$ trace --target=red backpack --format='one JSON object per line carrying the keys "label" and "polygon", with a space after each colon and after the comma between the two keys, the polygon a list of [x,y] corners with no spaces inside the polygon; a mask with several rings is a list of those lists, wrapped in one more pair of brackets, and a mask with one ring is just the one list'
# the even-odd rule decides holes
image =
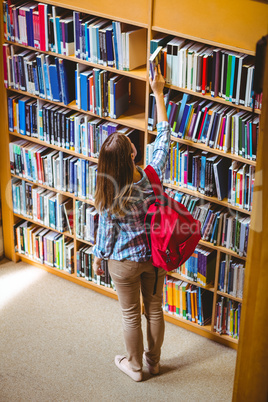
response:
{"label": "red backpack", "polygon": [[[144,170],[153,188],[155,196],[155,200],[148,209],[144,220],[147,239],[151,252],[151,260],[155,268],[161,268],[167,271],[171,271],[177,268],[185,262],[192,254],[201,238],[201,223],[197,220],[195,220],[185,206],[168,196],[163,190],[159,177],[152,166],[148,165]],[[155,293],[157,282],[157,269],[156,271],[156,280],[154,292]]]}

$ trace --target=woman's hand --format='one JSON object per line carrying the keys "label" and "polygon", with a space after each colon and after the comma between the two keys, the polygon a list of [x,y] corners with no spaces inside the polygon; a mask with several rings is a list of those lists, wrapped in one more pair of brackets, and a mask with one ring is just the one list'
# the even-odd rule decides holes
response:
{"label": "woman's hand", "polygon": [[155,67],[154,78],[154,80],[152,80],[150,76],[149,80],[150,84],[155,96],[163,95],[163,91],[165,83],[165,81],[161,73],[161,70],[160,65],[159,63],[157,67]]}
{"label": "woman's hand", "polygon": [[157,119],[158,123],[164,121],[168,121],[165,103],[164,100],[164,96],[163,89],[164,91],[165,82],[164,78],[161,73],[160,65],[159,63],[157,67],[155,67],[155,71],[154,80],[152,81],[150,77],[150,84],[155,96],[157,112]]}
{"label": "woman's hand", "polygon": [[104,275],[104,272],[101,268],[101,258],[95,257],[94,260],[93,265],[93,269],[96,275],[100,275],[100,276]]}

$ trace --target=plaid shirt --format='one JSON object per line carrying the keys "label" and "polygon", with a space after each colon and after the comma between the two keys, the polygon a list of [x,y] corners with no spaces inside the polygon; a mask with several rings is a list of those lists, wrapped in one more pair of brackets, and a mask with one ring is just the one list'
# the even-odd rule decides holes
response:
{"label": "plaid shirt", "polygon": [[[144,220],[148,207],[152,201],[153,190],[147,176],[141,168],[136,166],[142,176],[141,180],[135,183],[131,198],[131,202],[127,214],[122,217],[109,216],[107,212],[101,213],[99,217],[99,223],[96,241],[93,252],[96,257],[108,259],[107,258],[121,261],[125,259],[138,262],[149,261],[151,254],[147,242],[144,226]],[[157,135],[155,143],[152,161],[150,164],[156,171],[162,183],[163,181],[163,175],[167,161],[169,152],[170,136],[170,127],[168,122],[162,122],[157,124]]]}

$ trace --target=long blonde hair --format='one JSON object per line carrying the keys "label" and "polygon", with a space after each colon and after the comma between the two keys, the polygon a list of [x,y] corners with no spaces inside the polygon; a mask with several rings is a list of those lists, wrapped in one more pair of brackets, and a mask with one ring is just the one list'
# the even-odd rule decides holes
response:
{"label": "long blonde hair", "polygon": [[126,210],[131,196],[133,185],[133,176],[134,166],[131,154],[133,150],[130,142],[126,136],[116,132],[107,137],[101,148],[98,163],[98,170],[95,197],[95,207],[100,212],[107,210],[109,214],[125,215]]}

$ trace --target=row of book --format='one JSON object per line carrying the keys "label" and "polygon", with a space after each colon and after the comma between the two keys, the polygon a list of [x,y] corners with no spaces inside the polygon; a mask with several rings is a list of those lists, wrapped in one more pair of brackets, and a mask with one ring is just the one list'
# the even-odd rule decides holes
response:
{"label": "row of book", "polygon": [[203,246],[198,246],[188,260],[176,269],[177,270],[172,271],[178,273],[188,280],[194,281],[198,283],[203,286],[206,286],[214,283],[215,272],[216,262],[216,251]]}
{"label": "row of book", "polygon": [[202,240],[207,241],[217,246],[221,246],[231,250],[244,257],[247,255],[248,240],[250,221],[250,217],[237,211],[234,212],[218,205],[212,204],[196,197],[169,189],[165,189],[168,194],[179,202],[183,203],[196,220],[197,218],[201,223],[201,236]]}
{"label": "row of book", "polygon": [[146,64],[147,33],[145,28],[141,28],[116,21],[111,21],[107,19],[97,17],[77,12],[73,12],[75,44],[75,56],[79,58],[106,66],[115,67],[120,70],[124,70],[129,71]]}
{"label": "row of book", "polygon": [[241,314],[241,307],[242,307],[241,303],[236,302],[227,298],[221,297],[219,301],[217,302],[216,307],[215,321],[214,328],[216,332],[222,335],[228,335],[236,339],[239,339],[240,320]]}
{"label": "row of book", "polygon": [[[164,183],[175,185],[189,189],[210,197],[217,197],[218,200],[225,200],[232,205],[247,210],[252,210],[253,195],[253,191],[255,179],[255,167],[251,165],[246,164],[216,155],[175,142],[172,142],[169,151],[169,157],[164,176]],[[146,145],[146,166],[151,162],[154,148],[154,142]]]}
{"label": "row of book", "polygon": [[50,267],[59,269],[71,274],[74,273],[74,242],[63,235],[48,229],[41,227],[26,220],[21,220],[14,225],[15,250],[21,254],[42,264],[44,264]]}
{"label": "row of book", "polygon": [[12,178],[12,189],[13,209],[14,213],[24,216],[25,218],[29,218],[33,220],[37,223],[39,223],[57,230],[61,232],[68,232],[68,234],[73,234],[73,201],[62,194],[41,188],[34,185],[23,180]]}
{"label": "row of book", "polygon": [[68,192],[85,199],[93,200],[96,186],[97,169],[97,165],[87,160],[74,157],[70,155],[67,155],[60,151],[52,150],[49,148],[23,140],[18,140],[9,143],[10,163],[11,173],[19,176],[30,181],[48,186],[57,190]]}
{"label": "row of book", "polygon": [[146,64],[146,52],[147,36],[145,28],[140,28],[103,18],[58,7],[40,3],[31,3],[13,4],[9,1],[3,1],[4,36],[6,40],[12,41],[23,45],[35,47],[37,50],[50,51],[67,56],[74,55],[78,58],[106,66],[115,67],[121,70],[130,70]]}
{"label": "row of book", "polygon": [[28,50],[14,50],[13,45],[3,44],[4,68],[4,78],[5,86],[8,88],[21,90],[33,95],[56,102],[61,102],[67,105],[76,100],[77,107],[86,111],[90,111],[102,117],[108,116],[116,119],[128,110],[130,98],[130,81],[126,76],[122,76],[103,70],[97,68],[89,69],[84,65],[50,55],[40,54],[36,52]]}
{"label": "row of book", "polygon": [[225,258],[220,262],[220,266],[218,286],[218,290],[222,291],[222,292],[230,294],[232,296],[243,299],[243,289],[244,283],[245,267],[243,263],[233,260],[230,255],[225,255]]}
{"label": "row of book", "polygon": [[195,286],[183,281],[166,276],[164,284],[163,297],[163,307],[164,311],[199,325],[208,325],[211,321],[212,309],[213,293],[204,289]]}
{"label": "row of book", "polygon": [[88,241],[95,244],[96,235],[98,226],[98,213],[94,207],[81,201],[77,200],[75,202],[75,214],[76,230],[76,234],[77,238]]}
{"label": "row of book", "polygon": [[110,122],[100,118],[96,118],[65,108],[23,95],[13,95],[8,97],[8,113],[9,131],[38,139],[48,144],[55,145],[61,147],[80,153],[85,156],[98,157],[101,146],[107,137],[114,132],[117,131],[134,138],[139,135],[137,131],[114,122]]}
{"label": "row of book", "polygon": [[[130,97],[131,93],[131,82],[128,77],[108,72],[108,71],[95,68],[91,70],[84,71],[84,78],[80,84],[80,93],[79,90],[79,69],[82,70],[78,63],[79,68],[76,71],[76,103],[78,107],[86,111],[90,111],[102,117],[109,117],[114,119],[118,118],[125,113],[128,109],[131,101]],[[80,79],[81,77],[82,73],[80,73]]]}
{"label": "row of book", "polygon": [[88,66],[77,63],[75,74],[76,102],[77,107],[85,111],[90,111],[102,117],[110,117],[116,119],[128,110],[130,99],[130,95],[131,91],[130,87],[131,83],[128,77],[115,74],[105,70],[101,70],[97,68],[88,68]]}
{"label": "row of book", "polygon": [[[177,137],[204,144],[212,148],[238,155],[251,160],[256,160],[257,149],[259,130],[259,116],[249,112],[243,111],[237,111],[235,108],[219,104],[210,100],[194,99],[191,95],[178,93],[173,97],[168,90],[165,97],[168,120],[172,129],[172,134]],[[149,111],[148,126],[149,130],[154,130],[156,123],[156,106],[154,94],[150,94],[149,103]]]}
{"label": "row of book", "polygon": [[79,249],[76,256],[77,260],[77,276],[83,278],[88,281],[92,281],[92,282],[102,286],[115,289],[115,287],[108,270],[108,260],[101,260],[101,268],[104,272],[103,276],[96,275],[93,269],[94,256],[92,252],[93,248],[90,246],[84,246]]}
{"label": "row of book", "polygon": [[48,99],[57,102],[63,102],[66,106],[75,99],[75,72],[76,64],[70,61],[49,55],[41,54],[28,49],[24,50],[19,49],[15,49],[13,45],[3,44],[4,76],[4,81],[6,88],[17,89],[35,95],[39,96],[44,99]]}
{"label": "row of book", "polygon": [[[253,91],[252,91],[255,68],[255,58],[246,54],[205,45],[181,38],[173,37],[171,40],[169,35],[160,34],[154,39],[153,47],[158,40],[158,45],[150,57],[150,72],[153,77],[154,72],[154,68],[157,64],[161,64],[162,73],[167,83],[203,94],[209,93],[213,97],[220,97],[237,105],[241,105],[251,107],[253,106]],[[262,100],[260,96],[257,101],[255,106],[260,109]]]}

